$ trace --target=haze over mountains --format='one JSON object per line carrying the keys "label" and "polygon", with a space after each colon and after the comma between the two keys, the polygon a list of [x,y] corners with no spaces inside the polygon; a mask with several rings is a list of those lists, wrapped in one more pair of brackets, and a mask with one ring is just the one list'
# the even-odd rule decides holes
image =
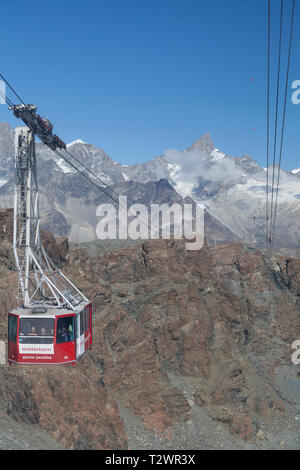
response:
{"label": "haze over mountains", "polygon": [[[168,150],[148,162],[134,165],[123,165],[111,159],[104,151],[79,139],[67,145],[70,152],[89,168],[118,194],[128,195],[128,205],[138,202],[148,206],[153,203],[174,202],[184,203],[191,200],[202,203],[206,209],[206,235],[210,244],[239,239],[257,244],[263,240],[265,219],[266,187],[266,170],[259,166],[250,156],[233,157],[216,149],[210,135],[206,134],[187,149],[181,151],[174,149]],[[95,228],[97,223],[96,208],[100,203],[111,202],[103,194],[66,163],[58,159],[54,153],[42,144],[37,143],[37,150],[42,220],[43,226],[58,235],[69,236],[70,240],[79,242],[92,240],[96,238]],[[297,169],[291,172],[282,170],[281,175],[276,224],[277,229],[275,243],[276,248],[297,255],[300,248],[300,231],[298,222],[300,215],[300,173]],[[14,174],[14,162],[13,131],[7,123],[1,123],[0,131],[0,207],[12,207],[12,190]]]}

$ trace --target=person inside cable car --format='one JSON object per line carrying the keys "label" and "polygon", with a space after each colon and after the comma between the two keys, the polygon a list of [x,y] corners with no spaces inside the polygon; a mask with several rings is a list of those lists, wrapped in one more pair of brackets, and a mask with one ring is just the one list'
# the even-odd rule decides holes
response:
{"label": "person inside cable car", "polygon": [[46,329],[43,327],[42,326],[40,333],[41,336],[46,336],[47,334]]}
{"label": "person inside cable car", "polygon": [[58,342],[68,342],[69,340],[69,336],[66,328],[64,327],[66,326],[63,326],[61,331],[58,332]]}
{"label": "person inside cable car", "polygon": [[34,326],[31,327],[31,332],[28,333],[29,336],[38,336],[37,332],[36,331],[36,327]]}

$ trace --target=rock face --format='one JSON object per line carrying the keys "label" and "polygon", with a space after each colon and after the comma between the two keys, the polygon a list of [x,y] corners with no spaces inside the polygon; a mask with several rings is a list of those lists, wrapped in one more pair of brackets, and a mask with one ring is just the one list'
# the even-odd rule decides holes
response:
{"label": "rock face", "polygon": [[13,236],[13,209],[3,209],[5,210],[0,210],[0,240],[7,239],[8,239],[12,242]]}
{"label": "rock face", "polygon": [[[60,237],[56,239],[51,232],[41,229],[41,239],[44,246],[47,252],[56,264],[58,265],[64,262],[69,249],[68,239],[65,237]],[[13,209],[2,209],[0,212],[0,240],[4,240],[8,241],[12,243],[13,239]]]}
{"label": "rock face", "polygon": [[41,235],[42,243],[46,251],[52,259],[57,266],[61,265],[66,259],[67,254],[69,249],[68,238],[63,237],[56,239],[51,232],[45,230],[41,230]]}
{"label": "rock face", "polygon": [[[102,244],[82,246],[69,250],[63,270],[94,303],[93,350],[74,367],[38,367],[0,366],[0,413],[24,425],[39,426],[64,447],[75,449],[168,448],[190,449],[198,448],[280,448],[280,442],[285,442],[284,448],[299,448],[299,422],[295,419],[300,407],[299,369],[291,361],[291,343],[300,337],[299,302],[300,260],[278,257],[267,259],[260,253],[239,243],[223,245],[210,248],[206,245],[199,251],[186,251],[184,241],[165,241],[159,240],[127,245],[118,249]],[[6,313],[14,304],[16,277],[8,250],[10,242],[3,240],[0,245],[1,268],[0,273],[1,303],[0,339],[6,339]]]}

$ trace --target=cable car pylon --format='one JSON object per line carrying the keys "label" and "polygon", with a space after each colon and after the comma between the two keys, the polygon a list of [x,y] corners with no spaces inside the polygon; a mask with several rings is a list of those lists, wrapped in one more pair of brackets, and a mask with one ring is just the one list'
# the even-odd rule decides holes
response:
{"label": "cable car pylon", "polygon": [[39,197],[35,142],[35,134],[50,148],[55,152],[59,149],[66,149],[65,143],[57,136],[52,133],[53,126],[49,121],[36,114],[36,106],[23,104],[15,105],[5,97],[7,103],[17,118],[21,118],[26,126],[15,128],[15,170],[14,203],[13,248],[22,300],[22,304],[8,313],[8,363],[33,364],[73,364],[87,351],[92,347],[92,304],[87,298],[62,272],[48,255],[41,241],[40,226]]}
{"label": "cable car pylon", "polygon": [[27,127],[17,127],[15,131],[15,165],[16,177],[14,193],[14,224],[13,247],[23,301],[23,307],[31,308],[41,304],[58,308],[65,307],[73,309],[81,303],[88,300],[76,287],[54,264],[46,252],[41,242],[40,230],[39,195],[36,166],[35,139],[34,133]]}

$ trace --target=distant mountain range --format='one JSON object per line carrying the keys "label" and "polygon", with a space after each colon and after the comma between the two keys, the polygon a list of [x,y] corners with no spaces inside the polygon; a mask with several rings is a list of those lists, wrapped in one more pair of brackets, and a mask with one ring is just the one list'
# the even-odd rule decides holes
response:
{"label": "distant mountain range", "polygon": [[[215,148],[209,133],[183,151],[174,149],[168,150],[148,162],[134,165],[123,165],[113,160],[102,150],[79,139],[67,145],[68,149],[118,194],[128,195],[128,204],[141,201],[148,206],[152,203],[175,202],[193,201],[202,203],[206,209],[206,237],[211,244],[238,239],[254,243],[260,243],[264,236],[266,193],[266,169],[262,168],[250,156],[236,157],[230,156]],[[42,221],[44,228],[51,230],[56,235],[69,237],[71,241],[87,241],[95,239],[96,207],[101,203],[110,201],[82,176],[42,144],[37,143],[37,149]],[[289,172],[282,169],[278,203],[275,246],[288,253],[300,256],[300,169]],[[13,131],[7,123],[0,123],[0,207],[12,207],[12,190],[14,174],[14,158]]]}

